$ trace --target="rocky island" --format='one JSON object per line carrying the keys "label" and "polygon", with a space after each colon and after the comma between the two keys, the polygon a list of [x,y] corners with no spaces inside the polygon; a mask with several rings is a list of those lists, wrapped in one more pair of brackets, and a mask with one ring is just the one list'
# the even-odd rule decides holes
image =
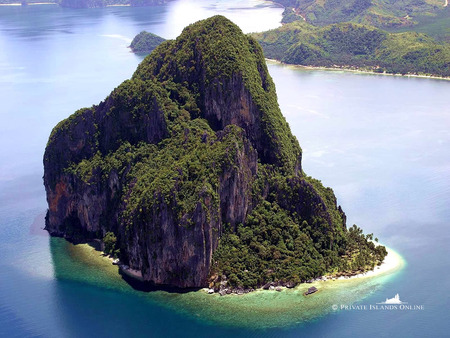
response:
{"label": "rocky island", "polygon": [[130,45],[131,50],[135,53],[140,54],[148,54],[154,50],[158,45],[165,41],[165,39],[150,32],[142,31],[134,37]]}
{"label": "rocky island", "polygon": [[386,255],[385,247],[374,245],[372,234],[364,235],[358,226],[346,227],[346,215],[336,201],[333,191],[304,173],[301,165],[302,151],[279,108],[274,84],[268,72],[262,50],[255,39],[242,33],[238,27],[221,15],[189,25],[176,40],[165,41],[143,60],[130,80],[123,82],[100,104],[79,110],[56,126],[51,133],[44,155],[44,182],[49,207],[46,218],[46,228],[51,235],[63,237],[73,242],[84,242],[95,239],[103,240],[122,263],[138,273],[144,281],[153,285],[183,288],[209,287],[216,291],[245,290],[270,285],[294,285],[327,274],[351,274],[372,269],[381,263]]}

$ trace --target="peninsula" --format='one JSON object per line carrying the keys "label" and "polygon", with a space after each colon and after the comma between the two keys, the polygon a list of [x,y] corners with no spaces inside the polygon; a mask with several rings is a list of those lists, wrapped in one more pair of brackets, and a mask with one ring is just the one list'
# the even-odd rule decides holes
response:
{"label": "peninsula", "polygon": [[342,23],[321,27],[317,27],[299,20],[286,24],[279,28],[265,32],[252,34],[261,45],[267,58],[277,60],[289,64],[318,67],[353,69],[382,73],[409,75],[421,75],[441,77],[450,77],[450,44],[446,42],[439,42],[426,34],[414,32],[390,33],[374,27],[352,23]]}
{"label": "peninsula", "polygon": [[404,27],[410,27],[419,24],[423,17],[436,18],[447,10],[448,4],[447,0],[410,0],[394,1],[372,0],[307,0],[303,1],[291,0],[272,0],[288,8],[283,15],[283,23],[301,20],[310,23],[316,26],[324,26],[335,23],[348,22],[369,25],[385,29]]}
{"label": "peninsula", "polygon": [[337,203],[334,192],[302,171],[302,151],[279,108],[274,84],[268,72],[261,47],[254,38],[246,35],[234,24],[221,15],[187,26],[176,40],[165,41],[143,60],[130,80],[123,82],[102,102],[89,108],[82,108],[55,126],[49,138],[44,157],[44,181],[49,209],[46,218],[46,229],[53,236],[63,237],[73,242],[84,242],[95,239],[103,240],[109,251],[141,276],[144,281],[159,286],[167,285],[182,288],[209,287],[217,291],[257,288],[272,283],[294,285],[327,274],[349,275],[370,270],[382,263],[386,254],[385,246],[373,244],[373,234],[364,235],[358,226],[347,227],[345,213]]}

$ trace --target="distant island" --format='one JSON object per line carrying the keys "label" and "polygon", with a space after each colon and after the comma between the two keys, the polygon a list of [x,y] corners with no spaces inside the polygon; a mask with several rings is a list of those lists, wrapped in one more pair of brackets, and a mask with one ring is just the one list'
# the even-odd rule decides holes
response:
{"label": "distant island", "polygon": [[168,2],[170,0],[48,0],[44,1],[38,0],[24,0],[20,1],[14,0],[0,0],[0,4],[19,4],[23,5],[34,4],[54,4],[59,5],[66,8],[98,8],[110,6],[118,6],[116,5],[125,6],[137,7],[150,6],[161,5]]}
{"label": "distant island", "polygon": [[130,45],[132,51],[138,54],[148,54],[152,52],[158,45],[165,41],[165,39],[154,34],[145,31],[141,31],[138,35],[135,36]]}
{"label": "distant island", "polygon": [[448,5],[447,0],[410,0],[394,1],[372,0],[307,0],[303,1],[291,0],[274,0],[274,2],[281,4],[287,8],[284,14],[283,22],[288,23],[293,21],[299,19],[317,26],[324,26],[335,23],[348,22],[369,25],[385,29],[389,28],[415,26],[422,17],[433,17],[438,16],[447,9]]}
{"label": "distant island", "polygon": [[301,20],[297,20],[270,31],[252,34],[261,45],[267,58],[275,59],[286,63],[307,66],[360,69],[381,73],[429,75],[443,77],[450,77],[450,44],[444,42],[439,43],[425,34],[413,32],[391,33],[369,26],[351,23],[334,24],[323,27],[316,27]]}
{"label": "distant island", "polygon": [[105,252],[118,259],[123,269],[136,278],[151,285],[184,288],[207,288],[221,294],[247,292],[259,287],[269,288],[275,285],[291,287],[324,275],[347,276],[371,270],[382,263],[387,254],[386,247],[374,243],[378,240],[355,225],[347,228],[345,212],[338,205],[333,191],[305,173],[302,168],[302,151],[279,108],[274,84],[268,72],[262,49],[254,38],[245,34],[232,22],[220,15],[187,26],[177,39],[163,42],[140,64],[131,79],[124,82],[99,104],[79,110],[55,126],[49,138],[44,157],[44,181],[49,209],[46,218],[46,230],[53,236],[63,237],[73,242],[103,241]]}

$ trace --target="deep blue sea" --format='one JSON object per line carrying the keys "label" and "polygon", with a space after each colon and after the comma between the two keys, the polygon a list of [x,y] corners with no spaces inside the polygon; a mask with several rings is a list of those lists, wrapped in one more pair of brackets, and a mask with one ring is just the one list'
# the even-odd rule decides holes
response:
{"label": "deep blue sea", "polygon": [[[249,33],[278,27],[283,9],[267,2],[254,0],[212,1],[175,0],[166,5],[146,8],[115,7],[80,10],[64,9],[51,5],[0,7],[0,337],[384,337],[447,337],[450,330],[450,118],[450,81],[441,80],[304,69],[269,62],[269,70],[275,82],[281,108],[303,149],[303,169],[333,189],[348,218],[348,225],[356,224],[402,255],[406,263],[402,269],[388,276],[334,293],[337,305],[371,306],[397,294],[417,310],[330,310],[324,299],[324,310],[306,316],[283,296],[265,295],[234,308],[225,301],[204,296],[168,294],[163,292],[148,294],[133,290],[108,268],[90,263],[90,258],[63,240],[48,237],[42,229],[47,206],[42,181],[43,171],[42,158],[47,139],[54,125],[78,109],[98,103],[124,80],[130,77],[141,59],[126,48],[134,36],[143,29],[167,38],[175,38],[188,23],[219,13],[228,17]],[[258,317],[258,302],[272,310],[268,315],[273,321]]]}

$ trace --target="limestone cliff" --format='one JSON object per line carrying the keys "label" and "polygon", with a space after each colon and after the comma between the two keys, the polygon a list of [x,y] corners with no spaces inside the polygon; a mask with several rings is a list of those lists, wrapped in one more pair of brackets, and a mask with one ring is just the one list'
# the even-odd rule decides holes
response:
{"label": "limestone cliff", "polygon": [[[332,191],[304,174],[301,168],[301,149],[279,109],[274,85],[267,70],[261,48],[254,39],[243,34],[240,29],[224,17],[216,16],[187,27],[177,39],[162,43],[139,66],[132,78],[121,84],[100,104],[77,112],[57,125],[50,136],[44,155],[44,181],[49,207],[45,226],[51,235],[64,237],[73,241],[84,241],[102,237],[109,231],[116,235],[121,261],[142,273],[144,279],[155,284],[182,287],[204,287],[210,282],[226,284],[227,277],[231,286],[256,286],[275,279],[298,282],[338,265],[348,243],[344,212],[338,208]],[[305,274],[300,276],[297,270],[287,270],[280,274],[267,274],[273,261],[282,262],[282,256],[277,256],[278,245],[286,249],[279,254],[292,255],[292,259],[300,259],[304,248],[321,264],[314,266],[305,261]],[[268,231],[272,245],[262,237],[249,238],[242,234],[244,227],[257,226],[261,231],[267,223],[275,224]],[[226,263],[230,254],[242,262],[242,276],[235,271],[240,265],[229,268]],[[259,263],[246,266],[251,253]],[[277,229],[278,214],[286,219]]]}

